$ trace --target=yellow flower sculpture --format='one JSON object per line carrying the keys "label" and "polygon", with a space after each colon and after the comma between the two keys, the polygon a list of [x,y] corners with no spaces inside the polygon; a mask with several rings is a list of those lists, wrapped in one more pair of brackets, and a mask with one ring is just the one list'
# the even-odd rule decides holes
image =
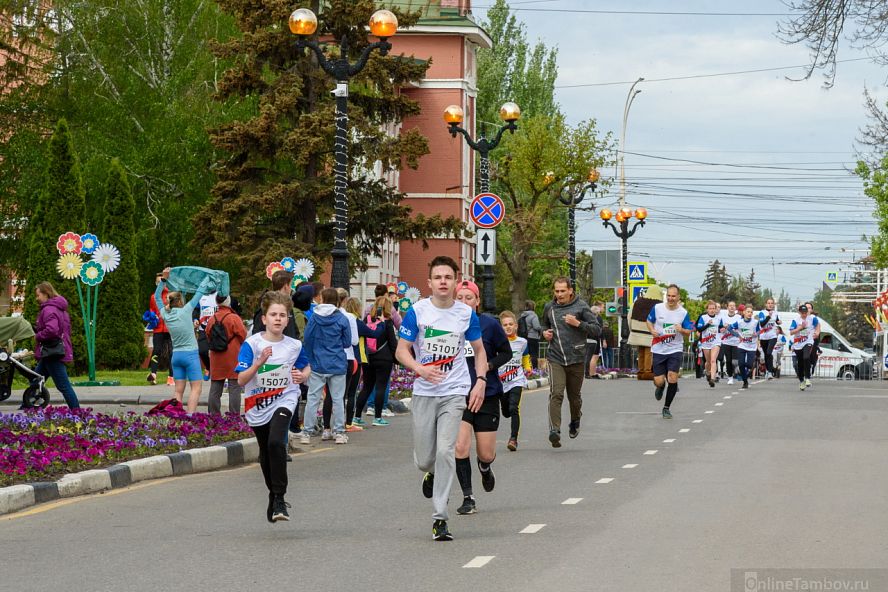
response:
{"label": "yellow flower sculpture", "polygon": [[61,255],[57,263],[57,271],[65,280],[71,280],[78,277],[83,263],[79,255],[72,253],[65,253],[67,254]]}

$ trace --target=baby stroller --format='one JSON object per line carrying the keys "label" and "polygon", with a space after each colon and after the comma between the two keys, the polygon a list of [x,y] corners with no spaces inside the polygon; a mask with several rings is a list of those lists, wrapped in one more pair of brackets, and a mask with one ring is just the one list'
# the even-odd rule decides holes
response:
{"label": "baby stroller", "polygon": [[27,379],[30,384],[24,391],[22,404],[22,408],[45,407],[49,404],[49,392],[43,376],[24,363],[34,357],[32,352],[25,350],[18,352],[14,351],[15,342],[21,340],[34,337],[35,333],[29,322],[24,317],[0,317],[0,364],[0,402],[4,401],[11,396],[14,376],[16,371]]}

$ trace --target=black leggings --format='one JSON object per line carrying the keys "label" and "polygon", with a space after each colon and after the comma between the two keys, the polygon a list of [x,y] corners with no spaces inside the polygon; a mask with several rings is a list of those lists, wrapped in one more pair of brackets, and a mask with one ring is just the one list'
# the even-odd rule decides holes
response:
{"label": "black leggings", "polygon": [[813,347],[810,343],[799,350],[795,350],[796,358],[796,373],[799,380],[801,382],[811,377],[811,356]]}
{"label": "black leggings", "polygon": [[523,387],[516,387],[501,395],[501,399],[502,415],[511,419],[511,434],[510,438],[514,440],[518,439],[520,427],[520,405]]}
{"label": "black leggings", "polygon": [[767,371],[773,374],[775,371],[773,357],[773,348],[777,341],[776,337],[771,339],[763,340],[760,341],[761,347],[764,353],[765,363]]}
{"label": "black leggings", "polygon": [[738,348],[736,352],[738,359],[740,376],[744,382],[750,378],[752,374],[757,357],[756,355],[757,351],[749,351]]}
{"label": "black leggings", "polygon": [[375,360],[371,358],[370,362],[362,365],[362,369],[364,378],[361,391],[358,397],[356,408],[356,414],[362,413],[367,404],[371,391],[375,388],[374,410],[376,419],[380,419],[382,415],[384,397],[390,378],[393,366],[393,361],[383,361]]}
{"label": "black leggings", "polygon": [[[345,421],[346,425],[351,425],[354,415],[355,395],[361,374],[359,364],[352,360],[347,360],[346,385],[346,389],[344,393],[345,407]],[[332,398],[327,394],[324,399],[323,406],[323,421],[324,429],[331,429],[332,403]]]}
{"label": "black leggings", "polygon": [[155,332],[152,336],[152,355],[150,359],[149,373],[156,374],[161,367],[166,370],[170,370],[170,360],[172,352],[172,342],[170,333],[166,332]]}
{"label": "black leggings", "polygon": [[734,362],[737,357],[737,346],[722,344],[720,354],[724,354],[725,366],[725,372],[729,379],[734,376]]}
{"label": "black leggings", "polygon": [[260,426],[252,426],[259,446],[259,461],[265,482],[268,489],[271,493],[283,496],[286,492],[288,483],[287,464],[288,429],[292,414],[290,410],[285,407],[280,407],[275,410],[271,420],[267,423]]}

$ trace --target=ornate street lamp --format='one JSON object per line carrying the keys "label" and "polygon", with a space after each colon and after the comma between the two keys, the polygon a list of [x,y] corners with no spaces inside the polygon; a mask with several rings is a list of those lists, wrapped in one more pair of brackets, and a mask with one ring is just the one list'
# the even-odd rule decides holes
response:
{"label": "ornate street lamp", "polygon": [[600,174],[595,168],[590,170],[585,182],[577,184],[565,186],[559,197],[559,201],[568,207],[568,241],[569,275],[575,290],[577,277],[576,262],[576,227],[575,216],[576,206],[583,201],[587,192],[596,190]]}
{"label": "ornate street lamp", "polygon": [[[633,210],[627,207],[622,207],[615,213],[608,209],[602,209],[599,214],[604,226],[609,227],[620,240],[622,245],[621,262],[621,282],[623,293],[620,315],[621,320],[620,337],[620,366],[627,369],[630,363],[629,358],[628,338],[629,334],[628,313],[628,279],[627,275],[628,255],[628,239],[633,236],[638,228],[645,225],[645,221],[648,216],[647,210],[643,208]],[[629,226],[630,221],[634,216],[637,220],[630,230]],[[616,225],[612,220],[616,221]]]}
{"label": "ornate street lamp", "polygon": [[[518,129],[516,122],[520,119],[521,111],[517,104],[507,101],[500,109],[500,117],[504,123],[492,141],[488,140],[483,134],[479,140],[475,141],[467,131],[461,127],[464,120],[464,112],[462,108],[456,105],[448,106],[444,112],[444,118],[448,126],[448,131],[454,139],[459,133],[463,135],[469,147],[479,153],[480,181],[480,192],[485,193],[489,191],[489,153],[497,147],[506,131],[513,133]],[[482,299],[482,307],[485,312],[494,313],[496,308],[495,299],[494,272],[493,266],[481,266],[484,283]]]}
{"label": "ornate street lamp", "polygon": [[380,40],[365,47],[355,65],[348,62],[348,37],[344,34],[339,44],[339,58],[328,60],[317,41],[307,39],[316,33],[318,25],[317,16],[310,9],[303,8],[293,11],[289,18],[289,30],[298,37],[296,44],[298,49],[309,48],[316,54],[320,67],[337,82],[334,94],[336,98],[336,128],[334,144],[334,223],[335,233],[332,254],[333,261],[331,283],[332,287],[348,289],[350,284],[347,235],[348,221],[347,183],[348,89],[348,81],[364,68],[372,52],[378,49],[381,56],[386,56],[393,46],[387,40],[396,34],[398,27],[397,17],[389,10],[378,10],[371,17],[369,23],[370,32]]}

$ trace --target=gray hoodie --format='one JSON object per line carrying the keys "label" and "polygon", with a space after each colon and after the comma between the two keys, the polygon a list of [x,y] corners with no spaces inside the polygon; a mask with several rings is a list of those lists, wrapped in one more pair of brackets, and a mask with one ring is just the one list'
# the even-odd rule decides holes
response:
{"label": "gray hoodie", "polygon": [[[601,333],[601,322],[599,317],[593,313],[587,303],[576,297],[568,304],[559,304],[553,300],[546,304],[543,317],[541,321],[543,330],[553,330],[554,334],[547,351],[546,357],[550,362],[560,365],[570,365],[585,362],[586,337],[598,338]],[[579,327],[573,327],[564,322],[564,317],[569,314],[574,315],[580,322]]]}

